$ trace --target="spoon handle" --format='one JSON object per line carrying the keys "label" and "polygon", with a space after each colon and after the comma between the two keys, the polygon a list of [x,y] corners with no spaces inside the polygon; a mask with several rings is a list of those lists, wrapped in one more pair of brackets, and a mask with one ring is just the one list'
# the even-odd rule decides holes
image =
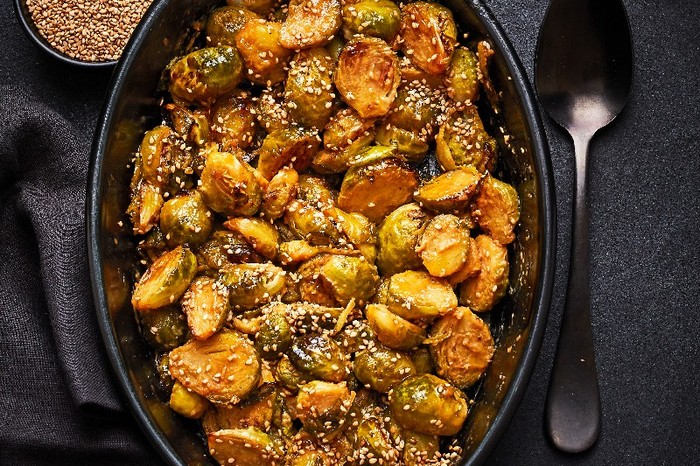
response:
{"label": "spoon handle", "polygon": [[568,287],[557,350],[551,375],[545,410],[545,426],[554,445],[562,451],[574,453],[584,451],[593,445],[597,439],[600,431],[601,410],[591,322],[589,280],[589,244],[588,237],[589,215],[587,196],[587,151],[591,135],[571,134],[574,140],[576,164],[576,187],[573,216],[573,232]]}

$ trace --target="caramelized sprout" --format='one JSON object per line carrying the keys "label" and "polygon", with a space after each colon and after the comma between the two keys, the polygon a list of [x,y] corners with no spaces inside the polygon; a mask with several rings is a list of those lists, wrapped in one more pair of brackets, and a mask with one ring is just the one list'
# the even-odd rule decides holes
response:
{"label": "caramelized sprout", "polygon": [[182,344],[186,339],[188,330],[186,321],[181,309],[176,304],[167,306],[139,313],[138,315],[141,326],[141,333],[153,348],[157,350],[170,350]]}
{"label": "caramelized sprout", "polygon": [[388,393],[395,386],[407,378],[415,375],[415,368],[410,358],[404,353],[377,346],[377,347],[364,350],[356,354],[353,367],[355,376],[366,386],[381,393]]}
{"label": "caramelized sprout", "polygon": [[286,272],[278,267],[266,262],[265,264],[240,264],[227,266],[221,270],[220,281],[229,288],[230,305],[237,309],[250,310],[264,305],[273,301],[283,294],[286,286]]}
{"label": "caramelized sprout", "polygon": [[470,233],[466,223],[456,216],[449,214],[443,214],[435,217],[429,221],[416,247],[416,251],[420,256],[425,267],[431,275],[438,277],[446,277],[459,271],[467,262],[470,244]]}
{"label": "caramelized sprout", "polygon": [[422,262],[419,256],[415,251],[416,246],[428,220],[428,216],[415,202],[399,207],[389,214],[380,225],[378,232],[379,248],[377,258],[377,265],[381,273],[385,275],[391,275],[411,269],[421,268]]}
{"label": "caramelized sprout", "polygon": [[459,47],[454,51],[447,77],[447,89],[449,97],[455,102],[461,103],[474,102],[478,97],[480,86],[479,79],[478,60],[475,54],[470,50],[464,47]]}
{"label": "caramelized sprout", "polygon": [[317,378],[330,382],[340,382],[345,380],[350,371],[348,359],[346,355],[337,343],[328,336],[324,334],[318,335],[308,335],[295,341],[288,356],[296,367],[309,374]]}
{"label": "caramelized sprout", "polygon": [[257,252],[267,259],[275,259],[279,245],[279,234],[274,225],[263,219],[251,217],[241,217],[227,220],[224,225],[227,229],[241,234],[252,247]]}
{"label": "caramelized sprout", "polygon": [[509,184],[487,175],[475,200],[473,214],[480,228],[501,244],[511,243],[515,238],[514,229],[520,217],[520,205],[517,191]]}
{"label": "caramelized sprout", "polygon": [[320,141],[316,133],[299,127],[290,127],[286,129],[273,131],[267,135],[259,151],[258,170],[262,176],[269,180],[282,168],[292,166],[296,171],[301,171],[307,168],[318,149]]}
{"label": "caramelized sprout", "polygon": [[242,74],[242,63],[240,55],[234,47],[226,46],[199,49],[174,62],[170,70],[170,91],[173,96],[187,103],[198,103],[205,106],[210,104],[219,97],[235,89],[241,80]]}
{"label": "caramelized sprout", "polygon": [[479,190],[483,177],[472,164],[466,166],[462,166],[442,174],[423,185],[418,191],[415,197],[420,204],[430,210],[444,213],[464,211],[475,193]]}
{"label": "caramelized sprout", "polygon": [[437,3],[420,1],[407,4],[402,10],[400,35],[402,39],[401,48],[414,64],[428,73],[435,75],[443,74],[450,64],[457,39],[457,31],[452,12],[446,7]]}
{"label": "caramelized sprout", "polygon": [[376,267],[363,257],[340,255],[331,255],[319,269],[319,278],[326,284],[328,289],[338,303],[343,306],[354,300],[361,305],[375,294],[379,279]]}
{"label": "caramelized sprout", "polygon": [[343,35],[347,40],[351,40],[354,36],[359,35],[372,36],[380,38],[387,42],[391,42],[399,31],[401,15],[399,7],[392,0],[361,0],[356,2],[349,2],[344,5],[342,12],[343,16],[342,29]]}
{"label": "caramelized sprout", "polygon": [[187,317],[187,322],[193,336],[198,339],[205,340],[221,329],[228,315],[229,305],[229,293],[227,288],[217,281],[208,277],[198,277],[192,283],[182,299],[182,308]]}
{"label": "caramelized sprout", "polygon": [[345,382],[337,383],[332,383],[316,380],[300,387],[296,400],[295,411],[305,430],[320,437],[332,432],[344,425],[346,416],[352,405],[356,393],[350,391]]}
{"label": "caramelized sprout", "polygon": [[363,119],[352,108],[346,108],[335,114],[326,127],[323,134],[323,140],[325,148],[314,157],[312,164],[314,170],[319,173],[341,173],[348,169],[354,157],[374,140],[374,119]]}
{"label": "caramelized sprout", "polygon": [[385,290],[378,293],[377,299],[380,304],[385,304],[391,312],[410,321],[429,321],[444,314],[457,307],[457,298],[451,286],[444,280],[432,276],[425,272],[419,271],[406,271],[389,277]]}
{"label": "caramelized sprout", "polygon": [[417,347],[422,344],[427,336],[424,329],[390,312],[386,306],[381,304],[371,304],[366,307],[365,314],[369,325],[374,332],[378,340],[384,345],[392,349],[407,351]]}
{"label": "caramelized sprout", "polygon": [[285,99],[289,108],[289,112],[295,122],[308,127],[323,128],[329,121],[334,109],[335,93],[333,89],[332,73],[333,69],[333,61],[324,47],[317,47],[307,50],[303,50],[296,54],[290,64],[285,89]]}
{"label": "caramelized sprout", "polygon": [[485,312],[491,310],[495,304],[505,296],[508,286],[509,265],[507,249],[486,235],[480,235],[475,240],[481,254],[481,270],[477,275],[463,282],[460,286],[460,304],[466,305],[475,312]]}
{"label": "caramelized sprout", "polygon": [[170,408],[177,413],[185,417],[193,419],[198,419],[202,417],[209,406],[209,403],[207,399],[196,393],[188,390],[179,382],[175,382],[173,386],[169,402]]}
{"label": "caramelized sprout", "polygon": [[258,15],[248,9],[238,6],[224,6],[213,10],[209,16],[205,27],[207,42],[208,46],[236,46],[236,36],[247,22],[254,19],[259,19]]}
{"label": "caramelized sprout", "polygon": [[211,117],[211,126],[214,141],[218,142],[222,151],[234,151],[238,149],[247,149],[253,142],[257,126],[256,116],[252,112],[252,102],[249,94],[244,92],[238,92],[218,99],[212,108]]}
{"label": "caramelized sprout", "polygon": [[189,249],[180,246],[164,254],[153,263],[139,281],[134,290],[131,301],[134,308],[139,311],[147,311],[160,308],[176,302],[188,288],[196,272],[197,264],[195,256]]}
{"label": "caramelized sprout", "polygon": [[254,215],[261,205],[263,190],[251,167],[245,162],[232,153],[220,152],[214,152],[209,154],[202,172],[200,190],[205,202],[212,210],[230,216],[236,216],[240,215],[249,216]]}
{"label": "caramelized sprout", "polygon": [[223,465],[233,464],[237,466],[257,466],[265,464],[277,464],[274,458],[280,458],[281,454],[269,435],[254,426],[244,429],[225,429],[210,433],[208,437],[209,452],[216,461]]}
{"label": "caramelized sprout", "polygon": [[265,190],[263,197],[262,210],[266,217],[272,219],[280,218],[284,213],[286,208],[295,197],[297,193],[299,177],[297,172],[291,168],[282,168],[273,176]]}
{"label": "caramelized sprout", "polygon": [[188,244],[193,246],[203,243],[210,234],[213,223],[211,212],[207,208],[199,191],[194,191],[187,194],[170,199],[163,205],[160,215],[160,228],[170,246],[174,246]]}
{"label": "caramelized sprout", "polygon": [[465,105],[463,109],[452,112],[441,126],[436,139],[436,158],[444,170],[454,170],[457,166],[474,165],[479,172],[484,173],[493,168],[497,154],[497,146],[495,140],[486,132],[476,107],[472,105]]}
{"label": "caramelized sprout", "polygon": [[434,461],[440,449],[439,437],[434,435],[423,434],[405,429],[403,433],[404,441],[403,459],[406,466],[423,466]]}
{"label": "caramelized sprout", "polygon": [[231,6],[239,7],[247,9],[261,15],[266,15],[272,11],[275,6],[277,2],[276,0],[227,0],[226,3]]}
{"label": "caramelized sprout", "polygon": [[359,466],[367,466],[375,464],[399,464],[399,452],[393,444],[390,434],[383,422],[376,417],[372,416],[361,420],[357,428],[354,445]]}
{"label": "caramelized sprout", "polygon": [[292,50],[306,49],[327,44],[340,28],[342,18],[341,13],[341,4],[339,0],[290,0],[287,17],[282,27],[280,35],[280,43],[285,47]]}

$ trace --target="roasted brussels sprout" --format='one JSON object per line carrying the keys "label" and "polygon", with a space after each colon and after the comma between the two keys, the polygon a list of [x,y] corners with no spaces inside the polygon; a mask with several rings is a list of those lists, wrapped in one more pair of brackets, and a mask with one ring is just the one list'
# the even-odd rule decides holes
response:
{"label": "roasted brussels sprout", "polygon": [[403,460],[406,466],[421,466],[430,464],[435,460],[440,448],[439,436],[423,434],[405,429],[403,433],[404,441]]}
{"label": "roasted brussels sprout", "polygon": [[170,91],[173,96],[187,103],[197,103],[207,106],[219,97],[235,89],[242,77],[242,63],[241,58],[236,48],[228,46],[219,46],[200,49],[192,52],[174,63],[170,70]]}
{"label": "roasted brussels sprout", "polygon": [[429,221],[416,247],[416,251],[421,257],[423,264],[431,275],[438,277],[446,277],[459,271],[467,262],[470,244],[470,233],[466,223],[456,216],[449,214],[443,214],[435,217]]}
{"label": "roasted brussels sprout", "polygon": [[282,168],[272,178],[267,186],[263,195],[262,210],[266,217],[273,220],[281,217],[284,213],[286,208],[295,197],[297,193],[299,176],[297,172],[291,168]]}
{"label": "roasted brussels sprout", "polygon": [[325,150],[317,153],[313,160],[312,165],[315,171],[319,173],[339,173],[347,170],[353,158],[374,140],[374,119],[363,119],[352,108],[346,108],[334,115],[324,130],[323,139]]}
{"label": "roasted brussels sprout", "polygon": [[435,371],[434,362],[428,348],[423,346],[423,347],[418,348],[410,354],[412,362],[416,368],[416,374],[420,375],[428,373],[434,373]]}
{"label": "roasted brussels sprout", "polygon": [[201,269],[218,274],[219,269],[223,268],[227,264],[250,262],[256,263],[263,262],[263,258],[256,253],[250,245],[240,234],[225,230],[218,230],[213,232],[208,240],[201,246],[197,249],[197,260]]}
{"label": "roasted brussels sprout", "polygon": [[300,387],[296,400],[295,411],[298,418],[303,424],[306,431],[319,436],[323,436],[338,429],[345,424],[346,416],[352,405],[355,394],[348,389],[346,382],[332,383],[316,380]]}
{"label": "roasted brussels sprout", "polygon": [[287,17],[282,27],[280,35],[280,42],[284,47],[294,50],[306,49],[324,45],[329,42],[340,28],[342,18],[341,11],[341,4],[339,0],[290,0]]}
{"label": "roasted brussels sprout", "polygon": [[275,371],[275,379],[287,389],[293,392],[297,392],[300,386],[310,382],[314,378],[309,374],[305,373],[296,367],[287,356],[283,356],[277,364]]}
{"label": "roasted brussels sprout", "polygon": [[306,202],[316,205],[320,209],[330,208],[336,204],[337,197],[337,193],[333,190],[330,187],[327,180],[316,176],[308,175],[301,175],[299,181],[299,187],[298,198]]}
{"label": "roasted brussels sprout", "polygon": [[213,10],[209,16],[205,27],[207,44],[211,46],[236,46],[236,36],[246,23],[251,20],[261,18],[256,14],[248,9],[237,6],[225,6]]}
{"label": "roasted brussels sprout", "polygon": [[164,254],[153,263],[139,281],[134,290],[131,301],[134,308],[139,311],[147,311],[160,308],[176,302],[188,288],[196,273],[197,265],[195,256],[189,249],[179,246]]}
{"label": "roasted brussels sprout", "polygon": [[201,340],[207,339],[221,329],[227,318],[229,309],[229,292],[227,288],[217,281],[208,277],[198,277],[192,283],[182,299],[182,308],[187,317],[187,323],[193,336]]}
{"label": "roasted brussels sprout", "polygon": [[481,268],[481,254],[474,238],[469,238],[469,250],[466,261],[459,270],[448,277],[447,278],[451,285],[455,286],[460,283],[474,276],[480,272]]}
{"label": "roasted brussels sprout", "polygon": [[336,65],[343,48],[345,47],[345,41],[342,36],[338,35],[334,35],[332,39],[325,46],[325,47],[332,59],[334,65]]}
{"label": "roasted brussels sprout", "polygon": [[332,70],[333,72],[333,61],[324,47],[317,47],[307,50],[303,50],[296,54],[290,63],[285,89],[285,99],[289,108],[289,112],[294,121],[304,126],[322,129],[329,121],[334,109],[335,94],[333,90]]}
{"label": "roasted brussels sprout", "polygon": [[239,92],[231,95],[224,96],[216,100],[211,112],[211,126],[214,140],[219,143],[221,151],[234,151],[238,149],[247,149],[252,144],[256,130],[257,122],[256,117],[252,112],[252,103],[250,95],[244,92]]}
{"label": "roasted brussels sprout", "polygon": [[442,74],[438,75],[431,74],[416,66],[407,56],[400,57],[401,84],[413,84],[411,85],[421,84],[440,92],[444,89],[445,83],[445,75]]}
{"label": "roasted brussels sprout", "polygon": [[457,166],[468,165],[474,165],[477,170],[482,173],[489,171],[493,168],[497,154],[497,147],[496,142],[485,130],[477,109],[474,105],[465,105],[462,110],[456,110],[452,112],[441,126],[436,139],[436,158],[444,170],[454,170]]}
{"label": "roasted brussels sprout", "polygon": [[357,353],[353,365],[353,370],[355,375],[365,386],[381,393],[387,393],[395,386],[409,377],[415,375],[415,368],[410,358],[404,353],[378,346]]}
{"label": "roasted brussels sprout", "polygon": [[282,453],[278,449],[268,434],[255,427],[249,427],[245,429],[226,429],[210,433],[208,437],[209,454],[222,465],[252,466],[281,464]]}
{"label": "roasted brussels sprout", "polygon": [[165,104],[165,108],[168,112],[173,128],[182,139],[191,144],[198,147],[204,146],[209,139],[210,135],[210,126],[205,112],[201,110],[190,110],[185,107],[173,103]]}
{"label": "roasted brussels sprout", "polygon": [[335,75],[335,85],[345,101],[358,112],[362,118],[370,118],[383,116],[388,112],[397,94],[397,90],[400,80],[400,74],[397,57],[386,42],[378,38],[372,37],[358,36],[347,43],[340,55]]}
{"label": "roasted brussels sprout", "polygon": [[260,126],[268,133],[287,129],[291,123],[286,103],[284,100],[284,89],[280,86],[270,88],[265,88],[258,98],[255,112]]}
{"label": "roasted brussels sprout", "polygon": [[185,417],[193,419],[198,419],[203,416],[203,415],[209,406],[207,399],[196,393],[188,390],[179,382],[174,383],[169,401],[170,408],[177,413]]}
{"label": "roasted brussels sprout", "polygon": [[476,54],[470,50],[464,47],[459,47],[454,51],[447,77],[447,91],[449,96],[454,102],[463,103],[475,101],[478,97],[480,86],[479,79],[478,60]]}
{"label": "roasted brussels sprout", "polygon": [[375,294],[379,279],[376,267],[370,263],[362,256],[331,255],[320,267],[319,276],[326,284],[336,301],[343,306],[354,300],[361,305],[368,300]]}
{"label": "roasted brussels sprout", "polygon": [[290,461],[290,466],[329,466],[331,465],[330,461],[326,455],[322,451],[310,450],[305,451],[297,453]]}
{"label": "roasted brussels sprout", "polygon": [[356,212],[348,213],[336,208],[331,208],[324,211],[327,215],[331,216],[352,245],[354,249],[344,249],[343,254],[352,255],[355,247],[364,256],[367,261],[374,264],[377,254],[377,241],[375,224],[362,214]]}
{"label": "roasted brussels sprout", "polygon": [[274,265],[268,263],[264,264],[243,264],[229,265],[222,269],[220,275],[220,281],[229,288],[230,305],[235,309],[249,310],[260,307],[276,299],[283,294],[286,286],[285,271]]}
{"label": "roasted brussels sprout", "polygon": [[418,186],[417,174],[403,162],[394,158],[389,158],[359,166],[354,166],[348,170],[343,180],[338,201],[338,206],[348,212],[359,212],[375,223],[380,223],[388,213],[411,200],[413,193]]}
{"label": "roasted brussels sprout", "polygon": [[423,160],[429,149],[428,143],[421,139],[417,133],[388,124],[384,124],[379,126],[375,136],[376,143],[381,145],[395,147],[404,159],[413,163],[418,163]]}
{"label": "roasted brussels sprout", "polygon": [[381,343],[389,348],[406,351],[415,348],[420,345],[427,336],[424,329],[390,312],[386,306],[381,304],[371,304],[366,307],[365,313],[368,323]]}
{"label": "roasted brussels sprout", "polygon": [[472,165],[458,167],[454,170],[449,171],[431,180],[419,188],[415,198],[421,205],[432,211],[445,213],[460,212],[464,211],[475,193],[478,191],[483,177]]}
{"label": "roasted brussels sprout", "polygon": [[212,152],[208,157],[201,175],[201,183],[200,190],[205,202],[212,210],[230,216],[252,216],[257,212],[262,202],[263,189],[257,179],[251,167],[245,162],[232,153],[220,152]]}
{"label": "roasted brussels sprout", "polygon": [[255,338],[255,345],[259,353],[264,357],[268,359],[276,359],[281,353],[285,353],[291,348],[293,335],[291,327],[287,319],[285,311],[286,307],[277,306],[273,306],[266,312],[264,312],[265,318]]}
{"label": "roasted brussels sprout", "polygon": [[473,214],[480,228],[500,244],[510,244],[515,238],[514,229],[520,217],[520,206],[517,191],[509,184],[487,175],[475,200]]}
{"label": "roasted brussels sprout", "polygon": [[421,83],[413,83],[399,87],[396,99],[391,110],[382,121],[381,126],[390,126],[409,131],[417,135],[419,140],[425,142],[431,142],[434,136],[436,119],[439,113],[443,111],[444,104],[440,103],[436,96],[435,90]]}
{"label": "roasted brussels sprout", "polygon": [[296,171],[301,171],[307,168],[318,149],[320,141],[316,133],[300,127],[290,127],[286,129],[274,131],[267,135],[259,151],[258,170],[266,179],[271,180],[278,171],[284,167],[292,166]]}
{"label": "roasted brussels sprout", "polygon": [[239,403],[235,405],[218,404],[209,408],[202,421],[205,432],[208,433],[224,429],[232,429],[254,427],[264,430],[269,429],[273,419],[274,405],[277,401],[278,393],[277,387],[271,383],[264,383],[254,390],[244,399]]}
{"label": "roasted brussels sprout", "polygon": [[457,434],[465,421],[468,411],[468,403],[461,391],[442,379],[430,374],[425,374],[409,378],[394,388],[389,394],[389,405],[395,418],[404,428],[425,434],[444,436]]}
{"label": "roasted brussels sprout", "polygon": [[343,36],[349,41],[356,35],[361,35],[372,36],[380,38],[387,42],[391,42],[398,32],[400,26],[401,12],[398,6],[392,0],[361,0],[357,2],[349,2],[344,5],[342,12],[343,16],[342,27]]}
{"label": "roasted brussels sprout", "polygon": [[452,12],[446,7],[437,3],[420,1],[414,3],[410,3],[403,7],[402,12],[400,35],[402,39],[401,49],[416,66],[431,74],[438,75],[443,74],[450,64],[457,40],[457,31]]}
{"label": "roasted brussels sprout", "polygon": [[127,213],[129,216],[133,226],[133,230],[135,234],[145,234],[152,230],[152,228],[158,224],[160,214],[164,201],[160,188],[147,181],[142,181],[135,186]]}
{"label": "roasted brussels sprout", "polygon": [[143,178],[155,187],[162,187],[165,183],[164,177],[167,176],[167,168],[163,160],[166,158],[167,147],[171,144],[173,132],[168,126],[160,125],[145,133],[144,137],[139,147],[139,161],[141,162],[136,164],[135,179],[139,168],[142,174]]}
{"label": "roasted brussels sprout", "polygon": [[304,239],[313,245],[325,245],[333,243],[337,243],[342,236],[338,228],[327,215],[303,201],[292,201],[284,215],[284,221],[287,226],[300,237]]}
{"label": "roasted brussels sprout", "polygon": [[231,6],[235,6],[245,8],[258,14],[263,15],[267,15],[272,11],[275,6],[277,2],[276,0],[227,0],[226,3]]}
{"label": "roasted brussels sprout", "polygon": [[160,228],[164,235],[168,245],[173,246],[188,244],[194,246],[203,243],[210,234],[213,224],[212,215],[206,206],[201,195],[197,190],[187,194],[170,199],[162,206],[160,217]]}
{"label": "roasted brussels sprout", "polygon": [[268,259],[275,259],[279,245],[279,234],[274,225],[265,220],[257,218],[240,217],[242,218],[233,218],[224,222],[224,226],[228,229],[240,234],[251,244],[255,251]]}
{"label": "roasted brussels sprout", "polygon": [[451,286],[444,280],[432,276],[425,272],[419,271],[406,271],[401,273],[393,275],[388,279],[385,292],[378,293],[377,298],[380,304],[385,304],[391,312],[410,321],[429,321],[448,312],[457,307],[457,298]]}
{"label": "roasted brussels sprout", "polygon": [[415,248],[428,220],[428,216],[416,203],[402,205],[387,216],[379,227],[378,234],[379,248],[377,258],[377,266],[383,275],[391,275],[411,269],[421,268],[422,262],[419,255],[415,252]]}
{"label": "roasted brussels sprout", "polygon": [[506,293],[508,286],[509,265],[507,249],[486,235],[480,235],[474,239],[480,252],[481,262],[481,270],[477,275],[463,282],[459,287],[460,299],[460,304],[466,305],[475,312],[485,312],[491,310],[496,303],[501,300]]}
{"label": "roasted brussels sprout", "polygon": [[333,382],[340,382],[346,379],[350,372],[349,363],[347,356],[336,342],[328,336],[324,334],[317,335],[308,335],[296,340],[293,345],[289,354],[289,358],[293,362],[295,366],[309,374],[326,381]]}
{"label": "roasted brussels sprout", "polygon": [[355,454],[357,458],[357,464],[360,466],[366,466],[376,464],[398,464],[400,455],[393,443],[389,432],[385,427],[383,422],[376,417],[368,417],[360,421],[355,434]]}
{"label": "roasted brussels sprout", "polygon": [[172,376],[187,388],[216,403],[237,404],[257,386],[260,379],[261,365],[259,355],[248,338],[236,331],[222,330],[206,340],[193,340],[171,351],[169,355],[170,362],[169,369]]}
{"label": "roasted brussels sprout", "polygon": [[452,312],[442,317],[436,321],[431,330],[431,340],[435,341],[431,346],[431,351],[436,364],[437,374],[444,378],[457,387],[464,389],[473,385],[487,369],[494,352],[494,341],[487,325],[468,308],[459,307]]}
{"label": "roasted brussels sprout", "polygon": [[139,318],[141,325],[141,333],[151,346],[157,350],[170,350],[182,344],[186,339],[188,329],[185,317],[180,308],[176,304],[167,306],[139,313]]}

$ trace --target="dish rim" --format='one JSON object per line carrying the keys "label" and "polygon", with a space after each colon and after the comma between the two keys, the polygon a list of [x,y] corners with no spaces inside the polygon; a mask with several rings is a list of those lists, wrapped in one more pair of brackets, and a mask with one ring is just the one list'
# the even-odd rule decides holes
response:
{"label": "dish rim", "polygon": [[[500,24],[483,0],[461,0],[471,8],[493,41],[493,45],[501,55],[512,79],[527,131],[530,136],[533,149],[534,170],[540,185],[539,201],[540,215],[540,244],[542,255],[533,300],[533,312],[529,337],[508,389],[493,422],[477,447],[461,466],[481,464],[489,457],[507,428],[525,393],[541,348],[548,318],[553,285],[556,250],[556,219],[554,181],[546,135],[534,93],[521,62]],[[128,376],[128,371],[121,353],[109,313],[103,279],[102,255],[100,251],[101,216],[100,195],[103,187],[102,172],[107,139],[114,116],[114,111],[126,76],[147,34],[170,0],[155,0],[133,33],[114,71],[95,131],[91,152],[86,199],[86,236],[91,287],[100,330],[115,376],[130,409],[140,427],[166,462],[172,465],[186,466],[158,426],[151,420]]]}

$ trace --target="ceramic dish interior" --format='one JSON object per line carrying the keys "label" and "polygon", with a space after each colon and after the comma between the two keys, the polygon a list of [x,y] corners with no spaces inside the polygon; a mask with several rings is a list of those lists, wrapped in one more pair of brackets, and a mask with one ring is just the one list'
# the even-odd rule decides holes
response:
{"label": "ceramic dish interior", "polygon": [[[135,248],[124,213],[128,204],[130,171],[128,164],[145,131],[160,123],[161,115],[156,90],[163,67],[191,43],[193,24],[205,16],[213,6],[212,0],[159,0],[154,3],[135,32],[118,65],[95,137],[88,195],[88,244],[93,289],[99,322],[109,356],[126,398],[143,429],[166,460],[173,465],[214,465],[206,452],[206,445],[195,424],[174,414],[162,400],[154,361],[149,348],[140,336],[129,300],[132,285],[130,272],[135,256]],[[521,223],[516,231],[517,238],[511,249],[511,282],[509,294],[492,313],[491,325],[497,347],[492,363],[474,396],[476,401],[458,438],[464,451],[459,464],[480,465],[492,451],[509,422],[524,392],[539,350],[546,323],[552,284],[555,224],[553,182],[544,133],[527,78],[512,48],[492,15],[479,0],[442,0],[453,12],[462,31],[469,31],[473,38],[489,40],[496,52],[491,67],[492,80],[502,95],[499,112],[491,115],[491,131],[498,140],[502,156],[499,165],[502,177],[518,189],[522,205]],[[507,128],[505,138],[499,127]]]}

